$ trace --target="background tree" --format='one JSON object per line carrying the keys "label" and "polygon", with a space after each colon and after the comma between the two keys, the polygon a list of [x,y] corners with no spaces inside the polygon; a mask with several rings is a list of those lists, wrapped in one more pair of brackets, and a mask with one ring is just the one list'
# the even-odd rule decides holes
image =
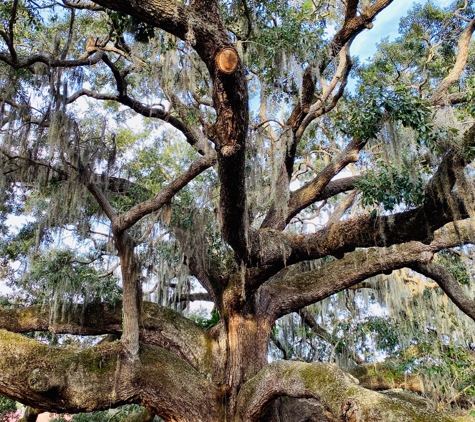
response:
{"label": "background tree", "polygon": [[[14,290],[0,308],[0,394],[39,409],[77,413],[137,403],[146,410],[130,413],[148,421],[155,415],[166,421],[381,421],[455,421],[469,418],[442,412],[456,403],[470,405],[474,305],[470,267],[473,236],[473,177],[474,137],[471,39],[475,26],[471,4],[456,3],[445,11],[432,4],[415,6],[403,23],[399,39],[382,42],[373,61],[359,65],[351,60],[350,45],[392,1],[359,2],[269,1],[52,1],[6,0],[0,6],[0,79],[2,276]],[[207,300],[215,306],[210,318],[190,316],[189,301]],[[377,393],[396,386],[431,395],[436,404],[405,394]],[[393,354],[386,367],[368,363]],[[14,216],[21,216],[19,229],[12,226]],[[347,90],[350,76],[356,86]]]}

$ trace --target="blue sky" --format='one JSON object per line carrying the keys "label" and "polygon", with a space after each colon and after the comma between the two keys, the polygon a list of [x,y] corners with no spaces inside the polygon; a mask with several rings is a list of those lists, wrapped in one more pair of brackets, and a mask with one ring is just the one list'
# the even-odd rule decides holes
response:
{"label": "blue sky", "polygon": [[[376,44],[380,42],[382,38],[389,37],[391,41],[398,36],[398,28],[401,17],[405,16],[414,3],[426,4],[426,1],[402,0],[396,0],[379,14],[373,23],[374,25],[371,30],[366,30],[357,37],[353,43],[351,49],[352,56],[359,56],[362,61],[374,55],[376,51]],[[446,6],[450,4],[450,0],[432,0],[433,3],[440,6]]]}
{"label": "blue sky", "polygon": [[[389,36],[392,40],[398,36],[398,29],[400,18],[404,16],[414,3],[414,0],[396,0],[382,12],[373,23],[374,25],[371,30],[366,30],[357,37],[352,46],[351,51],[352,56],[359,56],[362,61],[374,55],[376,51],[376,45],[384,38]],[[451,0],[432,0],[435,4],[444,6],[449,4]],[[20,219],[12,219],[11,224],[20,226],[24,221],[23,217]],[[0,279],[0,294],[5,292],[4,280]],[[424,3],[427,1],[420,1],[416,3]]]}

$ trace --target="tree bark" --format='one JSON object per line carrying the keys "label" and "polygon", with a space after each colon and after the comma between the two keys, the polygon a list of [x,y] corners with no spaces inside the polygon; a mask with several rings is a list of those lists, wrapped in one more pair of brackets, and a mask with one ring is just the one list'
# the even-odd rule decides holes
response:
{"label": "tree bark", "polygon": [[188,364],[171,353],[159,348],[143,346],[138,359],[133,361],[129,359],[129,353],[121,343],[105,344],[84,350],[52,347],[0,329],[0,393],[5,396],[35,407],[61,413],[89,412],[95,410],[102,410],[129,403],[137,403],[148,408],[168,421],[179,421],[188,422],[205,421],[214,422],[223,419],[220,397],[220,390]]}

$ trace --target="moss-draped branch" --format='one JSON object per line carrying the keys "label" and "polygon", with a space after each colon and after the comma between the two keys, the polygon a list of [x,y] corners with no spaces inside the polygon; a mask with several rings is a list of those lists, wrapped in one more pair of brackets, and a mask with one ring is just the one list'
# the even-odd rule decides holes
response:
{"label": "moss-draped branch", "polygon": [[[6,309],[0,309],[0,328],[16,333],[24,333],[36,331],[47,331],[58,334],[91,335],[114,334],[120,335],[122,331],[121,303],[110,305],[103,303],[98,303],[85,306],[75,304],[67,315],[55,315],[50,306],[34,306],[22,308]],[[195,323],[174,310],[149,302],[144,302],[140,322],[140,343],[154,345],[171,351],[202,373],[209,372],[211,367],[211,338],[205,330]]]}
{"label": "moss-draped branch", "polygon": [[410,403],[390,396],[365,389],[359,386],[356,379],[340,370],[332,364],[318,363],[311,364],[294,361],[278,361],[270,364],[263,369],[253,378],[244,385],[238,397],[239,422],[255,422],[260,421],[271,401],[277,397],[284,396],[299,398],[314,398],[323,404],[333,419],[345,422],[359,421],[374,422],[396,420],[400,422],[444,422],[469,421],[468,417],[453,417],[428,408],[425,402],[418,404]]}
{"label": "moss-draped branch", "polygon": [[87,349],[59,348],[45,345],[18,334],[0,329],[0,394],[31,406],[58,412],[83,412],[105,409],[129,403],[140,404],[165,417],[187,422],[220,420],[219,390],[193,368],[174,354],[157,347],[142,346],[138,360],[130,361],[120,343],[107,343]]}

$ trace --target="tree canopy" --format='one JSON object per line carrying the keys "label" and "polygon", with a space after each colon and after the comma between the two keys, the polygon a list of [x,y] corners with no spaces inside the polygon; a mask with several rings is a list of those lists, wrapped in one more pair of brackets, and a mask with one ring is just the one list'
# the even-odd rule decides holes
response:
{"label": "tree canopy", "polygon": [[[312,0],[188,0],[4,0],[0,5],[0,276],[12,290],[0,298],[0,380],[1,410],[12,410],[12,399],[36,409],[67,413],[102,411],[127,405],[120,414],[124,420],[205,421],[403,421],[463,421],[475,414],[475,316],[473,259],[475,194],[474,186],[475,132],[475,55],[471,41],[475,26],[472,2],[456,2],[445,8],[431,2],[414,6],[401,21],[397,39],[382,39],[375,56],[364,62],[351,55],[351,46],[393,0],[356,0],[320,2]],[[213,311],[205,312],[192,303],[206,300]]]}

